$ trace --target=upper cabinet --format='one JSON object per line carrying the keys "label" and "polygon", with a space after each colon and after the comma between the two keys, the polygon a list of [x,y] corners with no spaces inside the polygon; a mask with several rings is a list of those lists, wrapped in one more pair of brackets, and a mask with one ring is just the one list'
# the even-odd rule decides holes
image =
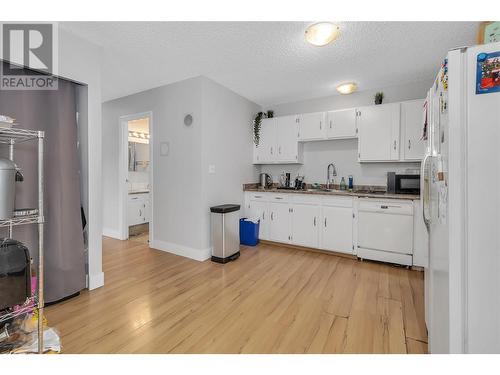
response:
{"label": "upper cabinet", "polygon": [[276,118],[272,118],[270,119],[262,119],[261,124],[259,142],[259,146],[254,145],[254,163],[259,164],[268,162],[274,159],[275,155],[276,141],[277,137]]}
{"label": "upper cabinet", "polygon": [[358,158],[360,162],[395,161],[399,161],[400,115],[400,103],[391,103],[387,104],[370,106],[359,108],[357,121],[358,125]]}
{"label": "upper cabinet", "polygon": [[311,141],[358,138],[358,162],[385,162],[406,161],[413,162],[422,160],[427,142],[421,140],[424,100],[413,100],[402,102],[323,112],[310,113],[272,118],[262,120],[260,135],[260,143],[258,147],[254,146],[254,164],[283,164],[302,163],[302,143]]}
{"label": "upper cabinet", "polygon": [[281,164],[302,163],[301,150],[301,146],[298,142],[298,129],[297,116],[293,115],[267,119],[263,119],[261,123],[259,146],[254,146],[254,164],[271,164],[276,163]]}
{"label": "upper cabinet", "polygon": [[321,112],[302,114],[297,117],[299,125],[299,141],[311,141],[331,139],[337,139],[356,138],[356,109],[350,109],[340,110],[325,112]]}
{"label": "upper cabinet", "polygon": [[306,141],[321,140],[325,139],[326,130],[325,127],[325,112],[318,112],[316,113],[310,113],[302,114],[297,116],[297,120],[299,125],[299,141]]}
{"label": "upper cabinet", "polygon": [[421,161],[424,155],[427,141],[421,140],[423,123],[423,110],[424,100],[414,100],[401,103],[401,133],[402,145],[401,143],[402,153],[401,157],[406,161]]}
{"label": "upper cabinet", "polygon": [[326,131],[326,139],[334,139],[357,138],[357,110],[354,108],[350,109],[331,111],[327,112]]}

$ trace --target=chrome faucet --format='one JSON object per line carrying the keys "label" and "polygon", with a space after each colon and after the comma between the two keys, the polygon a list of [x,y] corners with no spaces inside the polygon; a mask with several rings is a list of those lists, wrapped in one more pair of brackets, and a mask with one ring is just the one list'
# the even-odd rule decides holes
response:
{"label": "chrome faucet", "polygon": [[329,189],[331,184],[333,185],[334,183],[334,179],[333,177],[337,176],[337,173],[336,168],[334,163],[332,163],[327,166],[327,179],[326,188]]}

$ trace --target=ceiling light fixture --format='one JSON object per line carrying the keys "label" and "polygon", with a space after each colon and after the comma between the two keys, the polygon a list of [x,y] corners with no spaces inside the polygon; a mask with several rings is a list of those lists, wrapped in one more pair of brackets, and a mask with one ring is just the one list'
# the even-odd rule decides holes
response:
{"label": "ceiling light fixture", "polygon": [[325,46],[332,42],[340,35],[339,26],[338,26],[330,22],[319,22],[309,26],[305,32],[305,37],[307,41],[311,44],[315,46]]}
{"label": "ceiling light fixture", "polygon": [[350,94],[357,90],[357,84],[353,82],[347,82],[349,83],[344,83],[337,86],[336,88],[339,93],[345,95]]}

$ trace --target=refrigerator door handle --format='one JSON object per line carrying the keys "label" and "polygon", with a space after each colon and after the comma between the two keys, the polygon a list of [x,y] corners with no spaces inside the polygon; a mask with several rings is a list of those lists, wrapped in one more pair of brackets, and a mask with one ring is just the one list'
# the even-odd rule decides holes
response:
{"label": "refrigerator door handle", "polygon": [[[425,176],[427,166],[427,162],[430,156],[427,152],[421,164],[421,177],[423,182],[422,197],[422,212],[423,220],[428,229],[430,224],[430,218],[429,220],[426,216],[426,205],[430,204],[430,203],[429,199],[426,199],[426,192],[430,192],[430,186],[425,187],[426,183],[426,174]],[[430,182],[430,178],[428,178],[427,181]]]}

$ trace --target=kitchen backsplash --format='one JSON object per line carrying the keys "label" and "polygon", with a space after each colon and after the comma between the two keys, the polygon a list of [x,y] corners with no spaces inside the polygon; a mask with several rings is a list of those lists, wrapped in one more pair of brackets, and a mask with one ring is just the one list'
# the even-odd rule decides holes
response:
{"label": "kitchen backsplash", "polygon": [[282,172],[290,172],[293,178],[298,174],[305,176],[306,183],[325,183],[328,163],[335,163],[337,174],[334,182],[338,184],[342,177],[346,177],[346,183],[348,175],[353,175],[355,185],[369,185],[386,186],[386,175],[388,171],[394,171],[399,173],[403,173],[408,169],[420,169],[420,163],[392,163],[388,162],[380,163],[359,163],[357,160],[357,139],[348,139],[346,140],[334,140],[310,142],[304,143],[304,163],[301,165],[261,165],[261,172],[269,173],[273,178],[273,182],[279,182],[279,177]]}

